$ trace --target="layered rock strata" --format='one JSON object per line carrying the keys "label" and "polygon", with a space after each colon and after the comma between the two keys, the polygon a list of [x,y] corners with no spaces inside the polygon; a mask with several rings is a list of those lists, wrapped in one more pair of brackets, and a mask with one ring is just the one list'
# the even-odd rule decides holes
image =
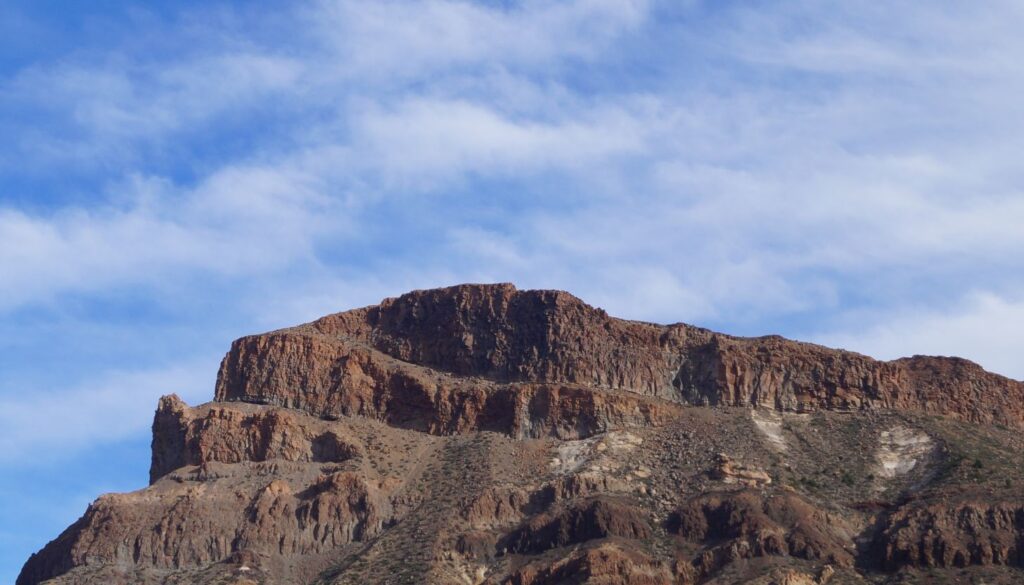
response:
{"label": "layered rock strata", "polygon": [[521,424],[536,414],[521,410],[536,402],[557,405],[565,391],[575,393],[567,401],[577,405],[584,394],[621,395],[611,391],[693,405],[762,406],[784,411],[896,409],[947,415],[969,421],[1024,426],[1024,383],[1001,377],[963,359],[919,356],[885,362],[854,353],[788,340],[778,337],[738,338],[682,324],[664,326],[614,318],[561,291],[520,291],[511,285],[465,285],[452,288],[413,292],[374,306],[328,316],[303,326],[236,340],[222,364],[216,390],[216,400],[243,400],[298,408],[323,416],[356,414],[432,432],[446,433],[478,428],[531,436],[552,433],[566,437],[588,433],[575,421],[560,429]]}
{"label": "layered rock strata", "polygon": [[925,567],[960,568],[975,565],[997,565],[1024,566],[1024,497],[1005,500],[986,498],[957,498],[952,501],[932,501],[910,505],[894,513],[888,518],[876,544],[878,558],[885,569],[894,570],[907,565]]}

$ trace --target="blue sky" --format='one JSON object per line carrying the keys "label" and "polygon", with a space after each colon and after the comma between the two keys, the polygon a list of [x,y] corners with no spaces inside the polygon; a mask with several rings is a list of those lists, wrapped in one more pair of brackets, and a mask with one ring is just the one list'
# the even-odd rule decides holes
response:
{"label": "blue sky", "polygon": [[1018,2],[962,3],[739,2],[579,0],[561,2],[349,1],[295,2],[269,9],[246,3],[186,2],[136,4],[111,2],[5,2],[0,13],[0,402],[0,582],[10,582],[26,557],[75,519],[99,492],[134,490],[147,482],[149,426],[158,395],[175,391],[193,404],[211,399],[217,363],[233,337],[297,323],[414,289],[464,282],[511,281],[524,288],[564,288],[618,316],[666,322],[686,321],[738,334],[780,333],[889,358],[916,353],[964,355],[1002,374],[1024,379],[1024,165],[1023,5]]}

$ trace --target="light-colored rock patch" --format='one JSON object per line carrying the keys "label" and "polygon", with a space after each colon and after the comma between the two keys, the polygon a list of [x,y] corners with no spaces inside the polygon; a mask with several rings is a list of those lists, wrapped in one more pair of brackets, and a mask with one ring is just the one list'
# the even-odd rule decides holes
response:
{"label": "light-colored rock patch", "polygon": [[934,451],[935,445],[931,438],[925,433],[900,426],[880,433],[880,443],[876,456],[878,463],[878,475],[883,478],[890,479],[910,472],[925,458]]}
{"label": "light-colored rock patch", "polygon": [[[644,442],[641,438],[626,431],[612,431],[604,434],[581,440],[564,441],[556,447],[555,455],[548,464],[552,471],[558,474],[568,474],[584,470],[609,471],[609,462],[616,461],[621,461],[620,456],[632,450]],[[614,467],[619,467],[620,463],[616,463]]]}
{"label": "light-colored rock patch", "polygon": [[783,416],[776,411],[763,409],[752,409],[750,412],[752,420],[757,428],[765,438],[769,446],[780,453],[788,451],[788,445],[783,433]]}
{"label": "light-colored rock patch", "polygon": [[739,484],[751,487],[772,484],[771,476],[762,469],[751,465],[740,463],[723,453],[718,455],[716,465],[711,474],[715,478],[729,484]]}

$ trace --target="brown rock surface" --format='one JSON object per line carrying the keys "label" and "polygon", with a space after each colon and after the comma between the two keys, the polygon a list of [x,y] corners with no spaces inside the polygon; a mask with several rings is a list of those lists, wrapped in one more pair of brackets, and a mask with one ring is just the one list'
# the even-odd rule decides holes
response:
{"label": "brown rock surface", "polygon": [[653,559],[640,551],[608,543],[571,552],[553,562],[541,562],[530,564],[514,572],[504,583],[508,585],[555,585],[567,583],[590,583],[606,585],[662,585],[676,582],[681,576],[673,574],[668,565]]}
{"label": "brown rock surface", "polygon": [[287,558],[315,557],[363,540],[381,531],[394,513],[389,497],[397,484],[367,472],[362,455],[367,432],[336,425],[329,430],[323,422],[301,414],[277,409],[258,409],[245,405],[209,405],[191,410],[175,397],[162,398],[154,426],[168,428],[165,418],[177,417],[183,436],[176,442],[186,447],[176,458],[183,463],[176,468],[160,469],[170,460],[154,458],[153,485],[136,493],[104,495],[91,505],[82,518],[26,564],[19,582],[35,582],[80,565],[142,566],[154,569],[199,569],[220,561],[237,552],[255,552],[271,559],[279,570],[304,572],[290,565]]}
{"label": "brown rock surface", "polygon": [[718,543],[703,550],[695,560],[695,567],[700,575],[712,575],[726,564],[742,559],[765,556],[791,556],[804,559],[825,561],[831,565],[849,567],[854,564],[853,537],[858,531],[838,515],[828,513],[793,493],[784,492],[765,496],[755,491],[714,492],[698,496],[685,503],[670,519],[670,529],[687,541],[702,543]]}
{"label": "brown rock surface", "polygon": [[712,472],[714,477],[727,483],[736,483],[751,487],[767,485],[772,482],[771,476],[761,469],[734,461],[732,458],[725,454],[719,454],[717,457],[716,466]]}
{"label": "brown rock surface", "polygon": [[678,584],[785,583],[929,583],[936,575],[998,583],[1023,582],[1024,505],[1019,496],[1024,479],[1024,386],[960,359],[916,357],[888,362],[775,337],[737,338],[682,324],[666,326],[615,319],[562,291],[519,291],[510,285],[466,285],[414,293],[296,327],[238,339],[221,364],[214,402],[192,408],[173,395],[161,399],[154,418],[150,486],[136,492],[100,496],[79,520],[27,562],[17,583],[259,583]]}
{"label": "brown rock surface", "polygon": [[517,554],[534,554],[551,549],[613,536],[631,539],[644,540],[650,538],[652,532],[646,513],[630,503],[612,498],[604,497],[578,501],[564,509],[537,515],[503,539],[499,545],[501,550]]}
{"label": "brown rock surface", "polygon": [[339,414],[370,416],[430,432],[446,433],[478,428],[536,436],[551,429],[533,429],[523,419],[502,418],[510,406],[534,400],[533,387],[551,391],[562,385],[605,391],[613,390],[697,405],[762,406],[788,411],[890,408],[948,415],[971,421],[1024,426],[1024,383],[1003,378],[962,359],[917,356],[884,363],[858,354],[776,337],[737,338],[681,324],[666,326],[616,319],[561,291],[519,291],[511,285],[464,285],[451,288],[412,292],[371,307],[335,314],[306,325],[237,340],[222,364],[216,391],[217,400],[243,400],[300,408],[321,416]]}
{"label": "brown rock surface", "polygon": [[201,411],[190,409],[175,395],[162,397],[153,422],[153,455],[150,475],[151,482],[178,468],[214,462],[225,463],[260,462],[271,460],[306,462],[331,462],[340,463],[359,456],[362,448],[355,439],[341,435],[336,430],[317,432],[301,415],[281,409],[241,412],[233,408],[212,406]]}
{"label": "brown rock surface", "polygon": [[965,567],[971,565],[999,565],[1024,566],[1024,498],[1005,500],[990,497],[960,498],[951,501],[929,502],[908,505],[889,516],[877,541],[879,559],[885,568],[892,570],[909,565],[921,567]]}
{"label": "brown rock surface", "polygon": [[348,339],[336,339],[302,329],[298,332],[281,332],[244,338],[235,342],[221,367],[216,398],[222,401],[238,400],[296,408],[321,417],[360,416],[381,420],[391,425],[436,434],[448,434],[487,430],[523,437],[555,436],[561,438],[579,438],[622,425],[646,425],[670,418],[679,408],[670,402],[619,391],[601,391],[576,385],[537,383],[501,383],[482,378],[462,378],[440,373],[425,367],[401,361]]}

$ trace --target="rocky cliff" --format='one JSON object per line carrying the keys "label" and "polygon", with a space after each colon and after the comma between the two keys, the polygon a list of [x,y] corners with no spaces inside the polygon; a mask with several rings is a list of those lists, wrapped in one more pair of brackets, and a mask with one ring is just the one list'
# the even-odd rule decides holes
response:
{"label": "rocky cliff", "polygon": [[[989,373],[965,359],[920,356],[883,363],[858,354],[787,340],[779,337],[737,338],[682,324],[665,326],[617,319],[561,291],[520,291],[511,285],[467,286],[413,292],[375,306],[332,315],[303,326],[237,340],[222,364],[216,390],[218,401],[238,400],[294,407],[323,416],[353,415],[372,416],[434,432],[456,432],[468,428],[490,429],[534,436],[563,429],[511,428],[515,421],[494,421],[486,407],[491,400],[505,413],[510,404],[536,400],[534,388],[582,388],[589,395],[620,396],[624,393],[692,405],[761,406],[784,411],[895,409],[936,413],[971,421],[1024,426],[1024,384]],[[450,408],[440,413],[427,396],[440,397]]]}
{"label": "rocky cliff", "polygon": [[173,396],[161,399],[154,419],[150,486],[135,493],[103,496],[74,524],[27,562],[17,583],[25,583],[684,583],[929,582],[936,571],[997,582],[1023,580],[1024,487],[1024,384],[985,371],[967,360],[917,356],[890,362],[776,337],[738,338],[682,324],[661,325],[616,319],[562,291],[520,291],[510,285],[465,285],[410,293],[370,307],[330,315],[308,324],[236,340],[221,364],[213,403],[191,408]]}

